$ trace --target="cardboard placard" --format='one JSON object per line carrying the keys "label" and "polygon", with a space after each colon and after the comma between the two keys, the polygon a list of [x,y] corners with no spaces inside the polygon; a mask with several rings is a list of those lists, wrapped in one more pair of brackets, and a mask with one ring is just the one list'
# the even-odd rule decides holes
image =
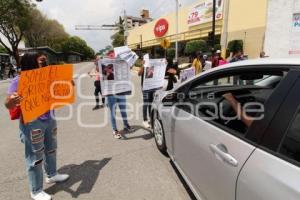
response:
{"label": "cardboard placard", "polygon": [[75,99],[74,90],[72,83],[73,69],[73,65],[56,65],[52,66],[49,66],[33,70],[26,71],[22,71],[20,77],[18,88],[18,94],[24,98],[21,102],[21,107],[24,123],[27,123],[37,118],[50,110],[56,109],[64,106],[65,105],[73,103]]}

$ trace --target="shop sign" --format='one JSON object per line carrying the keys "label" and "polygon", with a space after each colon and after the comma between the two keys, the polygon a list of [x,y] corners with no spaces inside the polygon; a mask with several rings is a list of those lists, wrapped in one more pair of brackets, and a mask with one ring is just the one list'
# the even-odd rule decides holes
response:
{"label": "shop sign", "polygon": [[160,19],[160,21],[159,19],[155,25],[154,29],[154,33],[156,37],[162,37],[167,33],[169,26],[168,21],[165,19]]}
{"label": "shop sign", "polygon": [[[205,1],[201,3],[196,5],[189,13],[187,22],[188,26],[193,26],[209,22],[211,22],[213,17],[213,0],[205,0]],[[216,20],[219,20],[223,18],[223,8],[224,0],[216,0]]]}

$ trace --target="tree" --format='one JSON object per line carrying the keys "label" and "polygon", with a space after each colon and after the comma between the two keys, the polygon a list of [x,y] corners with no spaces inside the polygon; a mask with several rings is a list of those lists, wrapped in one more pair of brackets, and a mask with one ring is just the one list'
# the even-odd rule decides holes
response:
{"label": "tree", "polygon": [[117,47],[124,46],[125,42],[124,35],[123,35],[118,32],[111,36],[112,42],[113,47]]}
{"label": "tree", "polygon": [[95,53],[93,49],[88,46],[86,42],[79,37],[78,36],[74,36],[69,38],[62,44],[62,51],[64,52],[68,52],[72,51],[80,53],[84,55],[86,59],[90,59],[94,57]]}
{"label": "tree", "polygon": [[233,41],[229,41],[227,49],[229,52],[230,54],[230,52],[235,53],[239,51],[243,51],[243,40],[231,40]]}
{"label": "tree", "polygon": [[7,53],[9,52],[5,49],[7,48],[4,48],[1,44],[0,46],[0,53]]}
{"label": "tree", "polygon": [[117,27],[118,32],[114,34],[111,36],[112,42],[112,46],[115,47],[124,46],[125,42],[124,34],[125,32],[124,27],[123,25],[124,21],[121,16],[120,18],[119,16],[119,20],[116,24],[115,22],[115,26]]}
{"label": "tree", "polygon": [[198,51],[204,52],[208,51],[208,47],[206,41],[202,40],[195,40],[187,42],[185,49],[185,53],[189,55],[193,55],[194,54]]}
{"label": "tree", "polygon": [[65,32],[63,25],[61,25],[58,21],[49,19],[38,10],[36,9],[32,9],[30,13],[31,17],[31,25],[29,29],[25,31],[24,35],[25,39],[25,45],[31,47],[48,46],[52,48],[57,51],[61,51],[61,46],[64,41],[68,39],[69,35]]}
{"label": "tree", "polygon": [[23,37],[25,30],[27,30],[30,25],[31,21],[30,11],[32,8],[32,6],[28,0],[0,0],[0,32],[8,41],[10,46],[6,45],[3,40],[0,39],[0,44],[6,49],[8,53],[14,57],[19,66],[19,55],[18,48],[19,44]]}

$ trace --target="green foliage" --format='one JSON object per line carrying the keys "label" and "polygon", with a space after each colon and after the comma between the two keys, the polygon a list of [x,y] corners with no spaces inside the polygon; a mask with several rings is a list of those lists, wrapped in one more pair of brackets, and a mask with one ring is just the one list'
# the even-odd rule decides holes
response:
{"label": "green foliage", "polygon": [[220,44],[215,44],[214,49],[217,50],[221,50],[222,48]]}
{"label": "green foliage", "polygon": [[52,48],[57,51],[61,51],[61,45],[69,36],[65,31],[63,25],[61,25],[58,21],[49,19],[38,10],[36,9],[32,9],[30,13],[31,17],[31,24],[28,30],[26,30],[24,34],[26,46],[31,47],[48,46]]}
{"label": "green foliage", "polygon": [[111,36],[112,42],[113,47],[117,47],[124,46],[125,42],[124,34],[122,34],[118,32]]}
{"label": "green foliage", "polygon": [[0,44],[7,50],[9,54],[13,55],[18,65],[19,63],[18,46],[23,36],[25,31],[30,27],[31,21],[30,11],[33,7],[29,0],[0,0],[0,32],[9,42],[10,46],[7,46],[0,38]]}
{"label": "green foliage", "polygon": [[192,40],[194,41],[190,41],[186,43],[185,52],[186,54],[191,55],[195,54],[197,51],[201,51],[204,52],[208,51],[208,47],[206,41],[202,40]]}
{"label": "green foliage", "polygon": [[230,52],[235,53],[239,51],[243,51],[243,41],[241,40],[233,40],[229,42],[228,45],[227,50],[230,54]]}
{"label": "green foliage", "polygon": [[78,36],[74,36],[67,39],[67,40],[63,42],[62,47],[61,47],[63,52],[68,52],[72,51],[80,53],[84,55],[86,59],[90,59],[94,58],[95,53],[93,49],[88,46],[86,42],[79,37]]}
{"label": "green foliage", "polygon": [[175,58],[175,50],[176,52],[175,48],[168,48],[167,51],[167,57],[168,59],[172,59]]}
{"label": "green foliage", "polygon": [[8,53],[8,52],[1,44],[0,47],[0,53]]}
{"label": "green foliage", "polygon": [[113,50],[113,47],[109,45],[107,46],[103,49],[99,50],[97,53],[97,55],[101,55],[102,56],[107,52]]}
{"label": "green foliage", "polygon": [[124,34],[125,32],[124,27],[123,25],[124,21],[121,16],[120,18],[119,16],[119,21],[115,23],[116,28],[117,26],[118,32],[116,33],[111,36],[112,44],[113,47],[117,47],[124,46],[125,42]]}

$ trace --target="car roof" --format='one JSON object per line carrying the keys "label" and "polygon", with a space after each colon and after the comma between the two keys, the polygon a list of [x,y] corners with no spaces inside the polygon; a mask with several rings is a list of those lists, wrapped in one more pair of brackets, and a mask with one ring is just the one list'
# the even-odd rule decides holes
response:
{"label": "car roof", "polygon": [[217,67],[208,70],[204,72],[199,74],[193,78],[181,84],[177,85],[176,89],[198,78],[199,77],[204,76],[211,73],[228,69],[234,69],[243,68],[251,66],[261,66],[273,68],[273,67],[277,66],[289,68],[289,66],[292,66],[293,68],[297,68],[296,67],[300,69],[300,59],[298,58],[262,58],[258,59],[254,59],[239,61],[238,62],[230,63]]}
{"label": "car roof", "polygon": [[230,69],[235,68],[240,68],[252,66],[262,65],[265,67],[269,67],[271,68],[275,66],[288,67],[288,66],[299,67],[300,70],[300,59],[296,58],[278,58],[274,59],[268,58],[264,58],[262,59],[256,59],[240,61],[232,63],[225,64],[225,65],[213,68],[204,72],[200,74],[200,76],[202,75],[216,71],[222,70],[230,68]]}

